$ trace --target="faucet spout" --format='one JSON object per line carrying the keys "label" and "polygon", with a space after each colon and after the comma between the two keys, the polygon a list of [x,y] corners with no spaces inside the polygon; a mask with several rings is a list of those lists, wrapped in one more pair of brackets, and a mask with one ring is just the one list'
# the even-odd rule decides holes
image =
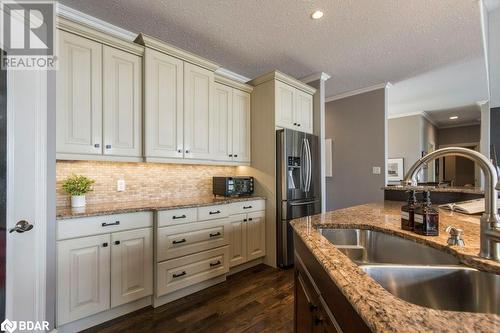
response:
{"label": "faucet spout", "polygon": [[404,178],[403,185],[417,186],[417,174],[423,165],[438,158],[448,156],[460,156],[471,160],[478,164],[485,176],[485,211],[481,218],[481,234],[480,232],[481,241],[480,256],[489,259],[500,261],[500,218],[498,214],[498,192],[500,189],[500,179],[496,167],[483,155],[476,151],[460,147],[449,147],[436,150],[420,158],[415,164],[411,166]]}

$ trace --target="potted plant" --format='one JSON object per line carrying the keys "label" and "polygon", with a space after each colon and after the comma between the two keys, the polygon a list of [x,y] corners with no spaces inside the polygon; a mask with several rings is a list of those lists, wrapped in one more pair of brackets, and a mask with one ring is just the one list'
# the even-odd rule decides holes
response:
{"label": "potted plant", "polygon": [[87,177],[80,175],[73,174],[73,175],[69,177],[63,182],[62,187],[67,193],[71,195],[71,207],[84,207],[86,204],[85,194],[92,190],[92,186],[95,182],[95,181]]}

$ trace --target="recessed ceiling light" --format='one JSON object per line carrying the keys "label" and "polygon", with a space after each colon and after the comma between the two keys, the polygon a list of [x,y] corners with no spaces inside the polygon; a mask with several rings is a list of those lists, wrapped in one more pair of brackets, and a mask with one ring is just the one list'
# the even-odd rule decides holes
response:
{"label": "recessed ceiling light", "polygon": [[458,119],[458,116],[453,116],[449,117],[450,120],[454,120]]}
{"label": "recessed ceiling light", "polygon": [[322,11],[318,10],[317,10],[311,14],[311,18],[314,19],[319,19],[323,17],[324,13]]}

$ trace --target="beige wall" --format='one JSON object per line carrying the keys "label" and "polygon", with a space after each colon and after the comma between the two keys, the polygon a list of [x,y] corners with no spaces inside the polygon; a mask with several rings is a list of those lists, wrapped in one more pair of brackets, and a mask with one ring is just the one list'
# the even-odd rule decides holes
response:
{"label": "beige wall", "polygon": [[[376,90],[330,102],[326,104],[326,113],[325,136],[332,139],[333,145],[332,163],[333,177],[327,177],[327,211],[365,203],[382,201],[384,197],[382,188],[385,184],[385,129],[386,125],[385,102],[385,89]],[[381,168],[381,175],[374,175],[371,168],[375,166]]]}
{"label": "beige wall", "polygon": [[463,144],[466,143],[475,143],[479,144],[481,136],[481,125],[473,125],[471,126],[467,126],[447,128],[442,128],[438,130],[438,137],[439,145]]}
{"label": "beige wall", "polygon": [[[61,185],[64,179],[74,173],[87,176],[95,180],[94,191],[87,194],[87,204],[93,204],[120,201],[156,200],[174,198],[208,196],[212,196],[212,176],[235,176],[237,167],[227,166],[214,166],[147,163],[102,162],[92,161],[57,161],[56,168],[57,192],[57,207],[70,206],[69,197],[62,189]],[[124,179],[126,183],[126,192],[116,192],[118,179]]]}
{"label": "beige wall", "polygon": [[388,122],[388,158],[404,158],[404,172],[406,173],[409,169],[421,156],[421,143],[420,139],[421,135],[421,121],[422,116],[418,115],[411,116],[389,119]]}

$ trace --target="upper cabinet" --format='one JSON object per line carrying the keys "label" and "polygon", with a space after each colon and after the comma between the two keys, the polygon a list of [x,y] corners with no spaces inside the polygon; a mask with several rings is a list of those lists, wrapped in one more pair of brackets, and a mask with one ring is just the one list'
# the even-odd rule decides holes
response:
{"label": "upper cabinet", "polygon": [[61,18],[58,21],[59,34],[59,51],[60,67],[57,73],[56,136],[56,151],[58,159],[104,159],[134,161],[142,160],[142,58],[143,48],[134,44],[120,40]]}
{"label": "upper cabinet", "polygon": [[[316,90],[308,85],[278,71],[276,71],[263,75],[251,81],[250,84],[261,87],[258,89],[263,93],[258,96],[254,96],[258,102],[265,100],[264,103],[274,110],[275,122],[276,127],[287,128],[312,134],[313,132],[313,96]],[[274,100],[270,100],[269,96],[274,96]],[[269,102],[274,103],[274,105],[268,105]]]}

